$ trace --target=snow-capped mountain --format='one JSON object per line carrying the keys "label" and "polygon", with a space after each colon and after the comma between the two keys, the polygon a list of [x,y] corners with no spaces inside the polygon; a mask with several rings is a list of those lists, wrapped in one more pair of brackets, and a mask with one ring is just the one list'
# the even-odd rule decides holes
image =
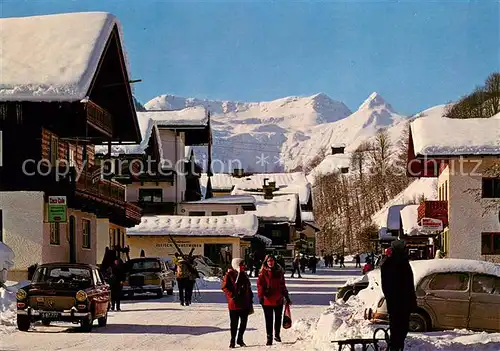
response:
{"label": "snow-capped mountain", "polygon": [[[229,172],[234,168],[242,167],[247,170],[264,172],[290,170],[306,165],[324,150],[328,152],[333,144],[346,144],[346,151],[352,151],[364,141],[373,138],[379,128],[388,128],[395,143],[399,139],[405,125],[406,117],[397,113],[389,103],[378,93],[372,93],[353,114],[344,103],[332,99],[325,94],[321,93],[306,97],[288,97],[266,102],[246,102],[215,101],[176,97],[172,95],[161,95],[144,104],[146,110],[178,110],[188,107],[202,105],[210,111],[212,116],[214,172]],[[206,161],[206,148],[198,147],[194,149],[198,159],[204,166]]]}

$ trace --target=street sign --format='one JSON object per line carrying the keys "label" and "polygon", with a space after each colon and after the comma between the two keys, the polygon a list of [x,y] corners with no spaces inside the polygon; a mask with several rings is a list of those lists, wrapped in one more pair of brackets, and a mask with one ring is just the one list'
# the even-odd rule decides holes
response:
{"label": "street sign", "polygon": [[62,223],[67,222],[67,201],[66,196],[49,196],[48,201],[48,223]]}
{"label": "street sign", "polygon": [[421,221],[421,227],[422,231],[429,232],[442,231],[443,229],[443,223],[441,220],[432,218],[422,218]]}

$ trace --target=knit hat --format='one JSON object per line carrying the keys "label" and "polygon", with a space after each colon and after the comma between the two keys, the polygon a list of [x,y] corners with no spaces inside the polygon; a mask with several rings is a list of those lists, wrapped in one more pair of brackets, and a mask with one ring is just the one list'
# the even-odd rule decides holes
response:
{"label": "knit hat", "polygon": [[240,258],[233,258],[231,264],[232,268],[235,270],[239,271],[239,268],[241,264],[244,260]]}

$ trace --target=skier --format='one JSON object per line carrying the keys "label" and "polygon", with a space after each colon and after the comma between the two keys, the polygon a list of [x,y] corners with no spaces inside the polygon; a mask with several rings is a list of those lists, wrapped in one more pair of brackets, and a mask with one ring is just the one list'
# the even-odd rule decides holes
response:
{"label": "skier", "polygon": [[[251,283],[246,273],[246,268],[241,258],[234,258],[228,271],[223,280],[222,287],[227,299],[230,317],[231,338],[229,347],[234,348],[236,344],[243,347],[246,346],[243,340],[243,335],[246,329],[249,313],[253,308],[252,304],[253,300],[253,293],[251,287]],[[238,329],[238,324],[240,323],[239,332]]]}
{"label": "skier", "polygon": [[303,278],[301,277],[300,266],[300,256],[301,255],[297,254],[293,262],[293,271],[291,277],[292,279],[294,276],[295,272],[299,273],[298,274],[298,278]]}
{"label": "skier", "polygon": [[273,316],[274,318],[274,341],[281,342],[280,334],[282,319],[284,302],[291,303],[285,282],[284,271],[276,264],[274,256],[268,255],[265,260],[257,281],[258,295],[260,303],[263,307],[265,317],[266,327],[267,341],[266,345],[269,346],[273,344]]}
{"label": "skier", "polygon": [[390,351],[402,351],[404,348],[404,344],[409,328],[409,321],[410,315],[417,307],[416,296],[413,277],[413,273],[406,252],[404,242],[397,240],[391,243],[391,254],[384,262],[381,267],[381,278],[382,288],[387,305],[389,315],[390,329]]}
{"label": "skier", "polygon": [[111,288],[111,310],[114,311],[116,306],[116,311],[121,311],[120,305],[121,301],[123,282],[125,279],[123,267],[119,259],[115,259],[111,268],[110,286]]}

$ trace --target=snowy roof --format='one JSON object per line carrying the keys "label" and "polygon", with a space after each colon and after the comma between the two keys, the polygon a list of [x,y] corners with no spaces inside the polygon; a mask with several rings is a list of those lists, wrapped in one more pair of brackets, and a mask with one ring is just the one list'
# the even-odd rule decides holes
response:
{"label": "snowy roof", "polygon": [[284,195],[274,196],[273,199],[264,199],[264,196],[254,195],[256,200],[256,211],[247,211],[247,213],[255,214],[258,218],[266,221],[281,222],[295,222],[297,217],[298,203],[298,199],[297,195]]}
{"label": "snowy roof", "polygon": [[273,194],[298,194],[301,204],[307,204],[311,194],[311,185],[304,173],[300,172],[296,172],[292,173],[266,173],[254,174],[250,176],[237,179],[234,185],[233,195],[241,195],[245,193],[253,193],[252,191],[263,189],[264,179],[267,178],[267,183],[275,181],[278,189]]}
{"label": "snowy roof", "polygon": [[349,168],[351,165],[351,156],[350,152],[345,154],[341,154],[329,155],[324,158],[319,165],[314,168],[310,173],[311,181],[314,182],[315,178],[319,177],[323,175],[326,175],[334,173],[339,172],[341,168]]}
{"label": "snowy roof", "polygon": [[400,210],[400,215],[403,228],[403,232],[407,235],[417,235],[422,234],[419,229],[421,228],[418,224],[418,209],[419,205],[408,205]]}
{"label": "snowy roof", "polygon": [[258,227],[258,219],[254,214],[248,214],[220,216],[173,216],[163,215],[142,217],[140,224],[127,230],[127,235],[165,235],[188,236],[214,236],[245,237],[252,237],[257,233]]}
{"label": "snowy roof", "polygon": [[463,119],[421,117],[411,123],[411,134],[413,142],[414,154],[417,156],[448,156],[471,155],[500,155],[500,121],[495,118],[485,118]]}
{"label": "snowy roof", "polygon": [[201,200],[196,201],[184,202],[190,204],[236,204],[234,205],[243,204],[255,204],[256,202],[255,197],[248,195],[230,195],[226,196],[219,196]]}
{"label": "snowy roof", "polygon": [[[233,189],[234,184],[238,178],[233,178],[230,174],[224,173],[216,173],[211,176],[211,186],[214,191],[220,190],[224,190],[229,191]],[[200,184],[206,187],[207,181],[208,181],[208,177],[206,173],[202,173],[200,179]]]}
{"label": "snowy roof", "polygon": [[[419,199],[417,198],[423,195],[428,200],[437,200],[437,178],[421,178],[415,180],[409,184],[407,188],[402,191],[392,199],[387,202],[379,211],[372,216],[372,221],[380,227],[388,227],[388,214],[390,206],[406,204]],[[396,227],[399,228],[399,222]]]}
{"label": "snowy roof", "polygon": [[464,271],[481,273],[494,275],[500,277],[500,265],[485,261],[462,259],[448,259],[419,260],[410,262],[414,276],[414,282],[418,283],[421,279],[430,274],[444,272],[457,272]]}
{"label": "snowy roof", "polygon": [[38,16],[0,19],[0,73],[1,77],[0,94],[0,101],[80,101],[86,97],[109,37],[115,25],[121,30],[118,20],[112,14],[101,12],[84,12]]}

